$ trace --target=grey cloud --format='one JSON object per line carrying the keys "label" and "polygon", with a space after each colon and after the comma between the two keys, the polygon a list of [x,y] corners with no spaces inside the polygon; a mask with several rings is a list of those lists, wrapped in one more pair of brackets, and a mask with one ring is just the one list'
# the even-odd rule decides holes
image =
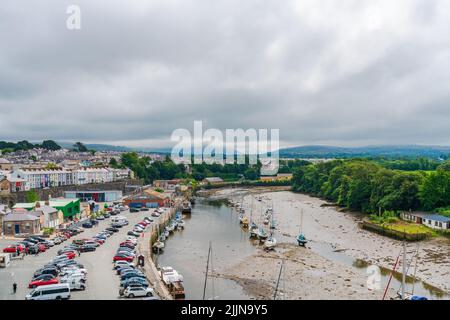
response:
{"label": "grey cloud", "polygon": [[[12,0],[5,0],[0,13],[0,140],[39,140],[46,138],[110,143],[121,142],[137,145],[142,142],[160,146],[168,141],[172,130],[182,127],[192,129],[194,120],[203,120],[208,128],[279,128],[282,142],[289,145],[330,143],[344,145],[403,143],[449,144],[450,128],[449,88],[450,74],[449,4],[444,0],[400,0],[392,3],[367,0],[319,1],[206,1],[105,1],[34,1],[26,6]],[[81,7],[82,30],[70,31],[65,28],[67,6],[74,3]],[[368,17],[376,20],[369,25]]]}

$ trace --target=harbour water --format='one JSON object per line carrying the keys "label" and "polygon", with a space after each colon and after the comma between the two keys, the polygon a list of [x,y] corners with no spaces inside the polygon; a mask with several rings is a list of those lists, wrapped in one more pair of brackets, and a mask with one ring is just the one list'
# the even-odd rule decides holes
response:
{"label": "harbour water", "polygon": [[[248,234],[239,227],[237,215],[228,207],[220,202],[209,202],[205,200],[198,200],[192,210],[191,216],[184,216],[186,226],[184,230],[175,232],[166,242],[164,252],[157,259],[159,266],[171,266],[183,275],[186,294],[186,299],[202,299],[209,245],[210,241],[212,245],[212,257],[210,261],[210,271],[219,272],[225,267],[232,265],[251,255],[255,252],[255,247],[248,241]],[[244,293],[242,287],[233,281],[216,277],[208,277],[205,299],[247,299],[251,298]]]}
{"label": "harbour water", "polygon": [[[174,233],[168,240],[163,254],[158,257],[158,264],[162,266],[171,266],[183,274],[186,293],[186,299],[202,299],[209,243],[212,243],[213,253],[210,262],[214,271],[219,273],[225,268],[235,265],[258,251],[254,242],[249,241],[249,234],[239,227],[238,214],[223,201],[202,199],[197,201],[190,216],[185,217],[186,226],[185,230]],[[367,274],[368,263],[363,260],[351,257],[344,252],[336,251],[333,246],[325,241],[312,241],[309,245],[310,249],[327,259],[337,262],[362,274]],[[214,277],[209,277],[207,282],[206,299],[247,299],[252,298],[245,293],[240,285],[231,280]],[[432,299],[450,299],[447,294],[421,281],[415,280],[414,294],[426,296]],[[382,291],[388,282],[391,271],[385,268],[380,268],[381,283],[380,300],[382,296]],[[395,273],[391,283],[391,288],[399,289],[401,284],[401,274]],[[294,240],[279,233],[277,237],[279,242],[295,242]],[[407,292],[411,289],[412,278],[407,277]],[[326,233],[328,229],[316,230],[315,232]],[[274,206],[281,207],[275,201]]]}

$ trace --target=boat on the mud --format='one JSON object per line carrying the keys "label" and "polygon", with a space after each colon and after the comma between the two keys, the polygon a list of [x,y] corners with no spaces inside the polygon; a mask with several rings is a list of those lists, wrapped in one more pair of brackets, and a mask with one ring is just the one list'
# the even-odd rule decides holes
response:
{"label": "boat on the mud", "polygon": [[246,217],[242,215],[241,215],[239,219],[240,220],[240,224],[245,228],[248,227],[249,223],[249,219]]}
{"label": "boat on the mud", "polygon": [[299,234],[296,238],[297,242],[299,246],[305,246],[308,242],[308,241],[304,235],[302,231],[303,217],[303,210],[301,211],[300,220]]}
{"label": "boat on the mud", "polygon": [[258,233],[259,227],[253,222],[251,222],[250,225],[249,229],[250,237],[251,238],[256,238],[258,237]]}
{"label": "boat on the mud", "polygon": [[174,299],[185,299],[185,293],[183,283],[183,276],[170,266],[160,268],[160,276],[162,281],[167,288]]}
{"label": "boat on the mud", "polygon": [[264,246],[263,244],[264,249],[269,250],[273,250],[277,244],[277,240],[273,237],[273,235],[272,233],[266,241],[265,240]]}
{"label": "boat on the mud", "polygon": [[298,235],[296,239],[299,246],[305,246],[308,242],[308,241],[302,233],[299,235]]}
{"label": "boat on the mud", "polygon": [[265,230],[261,227],[257,230],[257,238],[261,241],[265,241],[269,236]]}
{"label": "boat on the mud", "polygon": [[152,247],[154,252],[157,253],[163,251],[163,250],[165,246],[164,242],[163,242],[159,240],[155,242]]}

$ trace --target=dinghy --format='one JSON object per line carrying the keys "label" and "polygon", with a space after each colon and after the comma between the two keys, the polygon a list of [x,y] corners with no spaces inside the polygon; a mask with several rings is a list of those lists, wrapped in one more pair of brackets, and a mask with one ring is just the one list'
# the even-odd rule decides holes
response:
{"label": "dinghy", "polygon": [[264,246],[263,244],[264,249],[269,250],[270,250],[274,249],[277,244],[277,240],[274,238],[272,234],[271,234],[269,238],[265,241]]}

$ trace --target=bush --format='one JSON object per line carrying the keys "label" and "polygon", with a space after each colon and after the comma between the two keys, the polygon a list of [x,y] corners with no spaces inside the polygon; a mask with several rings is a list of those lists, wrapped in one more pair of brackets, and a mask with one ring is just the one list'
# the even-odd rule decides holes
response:
{"label": "bush", "polygon": [[48,236],[52,235],[55,231],[55,229],[53,228],[44,228],[43,230],[43,234],[44,236]]}

